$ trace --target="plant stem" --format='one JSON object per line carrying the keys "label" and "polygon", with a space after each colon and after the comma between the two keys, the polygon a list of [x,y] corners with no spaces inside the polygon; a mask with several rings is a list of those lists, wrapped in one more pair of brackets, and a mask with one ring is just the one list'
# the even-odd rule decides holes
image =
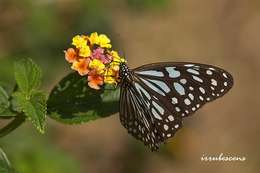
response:
{"label": "plant stem", "polygon": [[0,129],[0,138],[4,137],[5,136],[14,130],[22,124],[25,120],[25,116],[23,114],[19,114],[21,115],[18,115],[8,124],[4,127]]}

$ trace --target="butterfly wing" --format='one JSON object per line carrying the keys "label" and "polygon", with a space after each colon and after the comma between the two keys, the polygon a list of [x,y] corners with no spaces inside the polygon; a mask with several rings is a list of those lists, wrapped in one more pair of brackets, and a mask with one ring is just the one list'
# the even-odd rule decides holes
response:
{"label": "butterfly wing", "polygon": [[121,122],[131,135],[144,142],[145,145],[149,145],[152,150],[158,149],[159,144],[163,142],[168,138],[172,137],[182,125],[182,118],[190,115],[193,113],[206,103],[224,95],[233,85],[233,79],[231,75],[223,69],[209,65],[193,63],[180,62],[180,63],[167,62],[165,63],[157,63],[141,66],[131,71],[130,75],[130,79],[125,81],[121,86],[120,109],[120,118]]}
{"label": "butterfly wing", "polygon": [[120,120],[123,126],[127,129],[129,133],[137,139],[142,141],[145,145],[149,145],[151,149],[152,148],[158,148],[158,146],[153,146],[153,143],[155,143],[155,135],[154,133],[154,138],[152,138],[151,131],[152,126],[150,122],[148,122],[149,112],[141,106],[144,103],[140,103],[140,99],[134,94],[133,93],[133,88],[127,83],[125,83],[121,85],[120,96]]}
{"label": "butterfly wing", "polygon": [[133,71],[138,77],[143,84],[144,88],[150,93],[154,94],[160,99],[158,100],[163,100],[173,108],[173,113],[180,116],[185,117],[190,115],[200,108],[206,103],[214,100],[222,96],[226,93],[232,88],[233,84],[233,79],[231,75],[226,71],[218,67],[210,65],[194,63],[182,62],[167,62],[163,63],[156,63],[142,66],[135,69]]}
{"label": "butterfly wing", "polygon": [[[145,145],[149,145],[152,151],[158,149],[160,144],[164,142],[166,138],[173,136],[178,129],[181,128],[182,122],[181,118],[174,118],[170,111],[166,108],[162,113],[163,106],[162,102],[156,103],[157,99],[153,96],[148,94],[134,79],[131,83],[126,82],[121,85],[120,102],[120,120],[123,126],[127,129],[129,133],[137,139],[142,141]],[[166,116],[170,117],[170,120],[162,120],[164,119],[159,115],[163,113],[165,117]],[[167,125],[170,121],[171,123]],[[156,117],[153,116],[156,115]]]}

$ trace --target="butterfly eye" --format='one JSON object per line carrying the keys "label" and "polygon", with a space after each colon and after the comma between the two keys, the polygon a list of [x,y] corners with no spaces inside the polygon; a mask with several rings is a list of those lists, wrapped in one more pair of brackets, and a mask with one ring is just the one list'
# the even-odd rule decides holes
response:
{"label": "butterfly eye", "polygon": [[177,130],[182,127],[183,118],[191,115],[205,104],[222,96],[233,86],[233,79],[231,75],[222,69],[212,66],[203,64],[191,63],[158,63],[141,66],[133,70],[133,73],[122,71],[131,77],[122,81],[120,101],[120,120],[123,125],[133,136],[147,145],[153,150],[158,149],[159,145],[167,140],[168,138],[173,137]]}

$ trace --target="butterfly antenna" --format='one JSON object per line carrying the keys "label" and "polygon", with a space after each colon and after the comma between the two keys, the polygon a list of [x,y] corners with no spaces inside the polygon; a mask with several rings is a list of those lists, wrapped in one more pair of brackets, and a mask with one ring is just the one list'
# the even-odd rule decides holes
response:
{"label": "butterfly antenna", "polygon": [[127,61],[127,57],[126,59],[127,55],[126,57],[126,52],[124,48],[121,49],[123,49],[122,54],[123,54],[123,58]]}
{"label": "butterfly antenna", "polygon": [[[120,46],[120,49],[123,51],[121,51],[124,59],[127,61],[125,48],[122,46]],[[122,40],[122,38],[120,34],[121,33],[116,32],[115,34],[117,39],[120,40]],[[121,59],[119,63],[122,63]]]}

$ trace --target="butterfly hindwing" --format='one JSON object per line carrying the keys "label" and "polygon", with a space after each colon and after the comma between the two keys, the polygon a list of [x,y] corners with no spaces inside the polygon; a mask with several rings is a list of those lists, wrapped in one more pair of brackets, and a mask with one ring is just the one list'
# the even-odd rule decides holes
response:
{"label": "butterfly hindwing", "polygon": [[150,114],[150,119],[153,121],[154,125],[161,137],[162,142],[163,142],[168,138],[173,137],[177,130],[181,128],[182,124],[182,118],[178,115],[173,113],[171,104],[165,99],[163,99],[155,92],[148,87],[142,82],[138,76],[134,75],[135,79],[134,81],[134,85],[140,98],[144,99],[146,103],[144,107],[148,110],[151,115]]}
{"label": "butterfly hindwing", "polygon": [[[158,103],[156,98],[152,95],[148,95],[145,90],[139,83],[133,81],[131,85],[130,83],[127,88],[126,85],[121,87],[120,110],[120,119],[123,126],[127,129],[129,133],[139,140],[141,140],[144,144],[149,146],[152,150],[157,150],[160,144],[164,142],[168,138],[172,137],[179,128],[181,128],[182,122],[181,118],[177,118],[167,109],[163,106],[161,102]],[[166,116],[168,119],[161,118]]]}
{"label": "butterfly hindwing", "polygon": [[148,110],[143,107],[139,97],[133,93],[134,89],[132,86],[127,83],[123,83],[121,87],[120,94],[120,121],[125,128],[127,129],[128,133],[129,133],[137,139],[142,141],[145,145],[149,145],[150,149],[156,150],[158,147],[158,145],[155,145],[156,137],[158,138],[151,129],[152,129],[151,121],[148,121],[147,115],[149,118],[149,114]]}

